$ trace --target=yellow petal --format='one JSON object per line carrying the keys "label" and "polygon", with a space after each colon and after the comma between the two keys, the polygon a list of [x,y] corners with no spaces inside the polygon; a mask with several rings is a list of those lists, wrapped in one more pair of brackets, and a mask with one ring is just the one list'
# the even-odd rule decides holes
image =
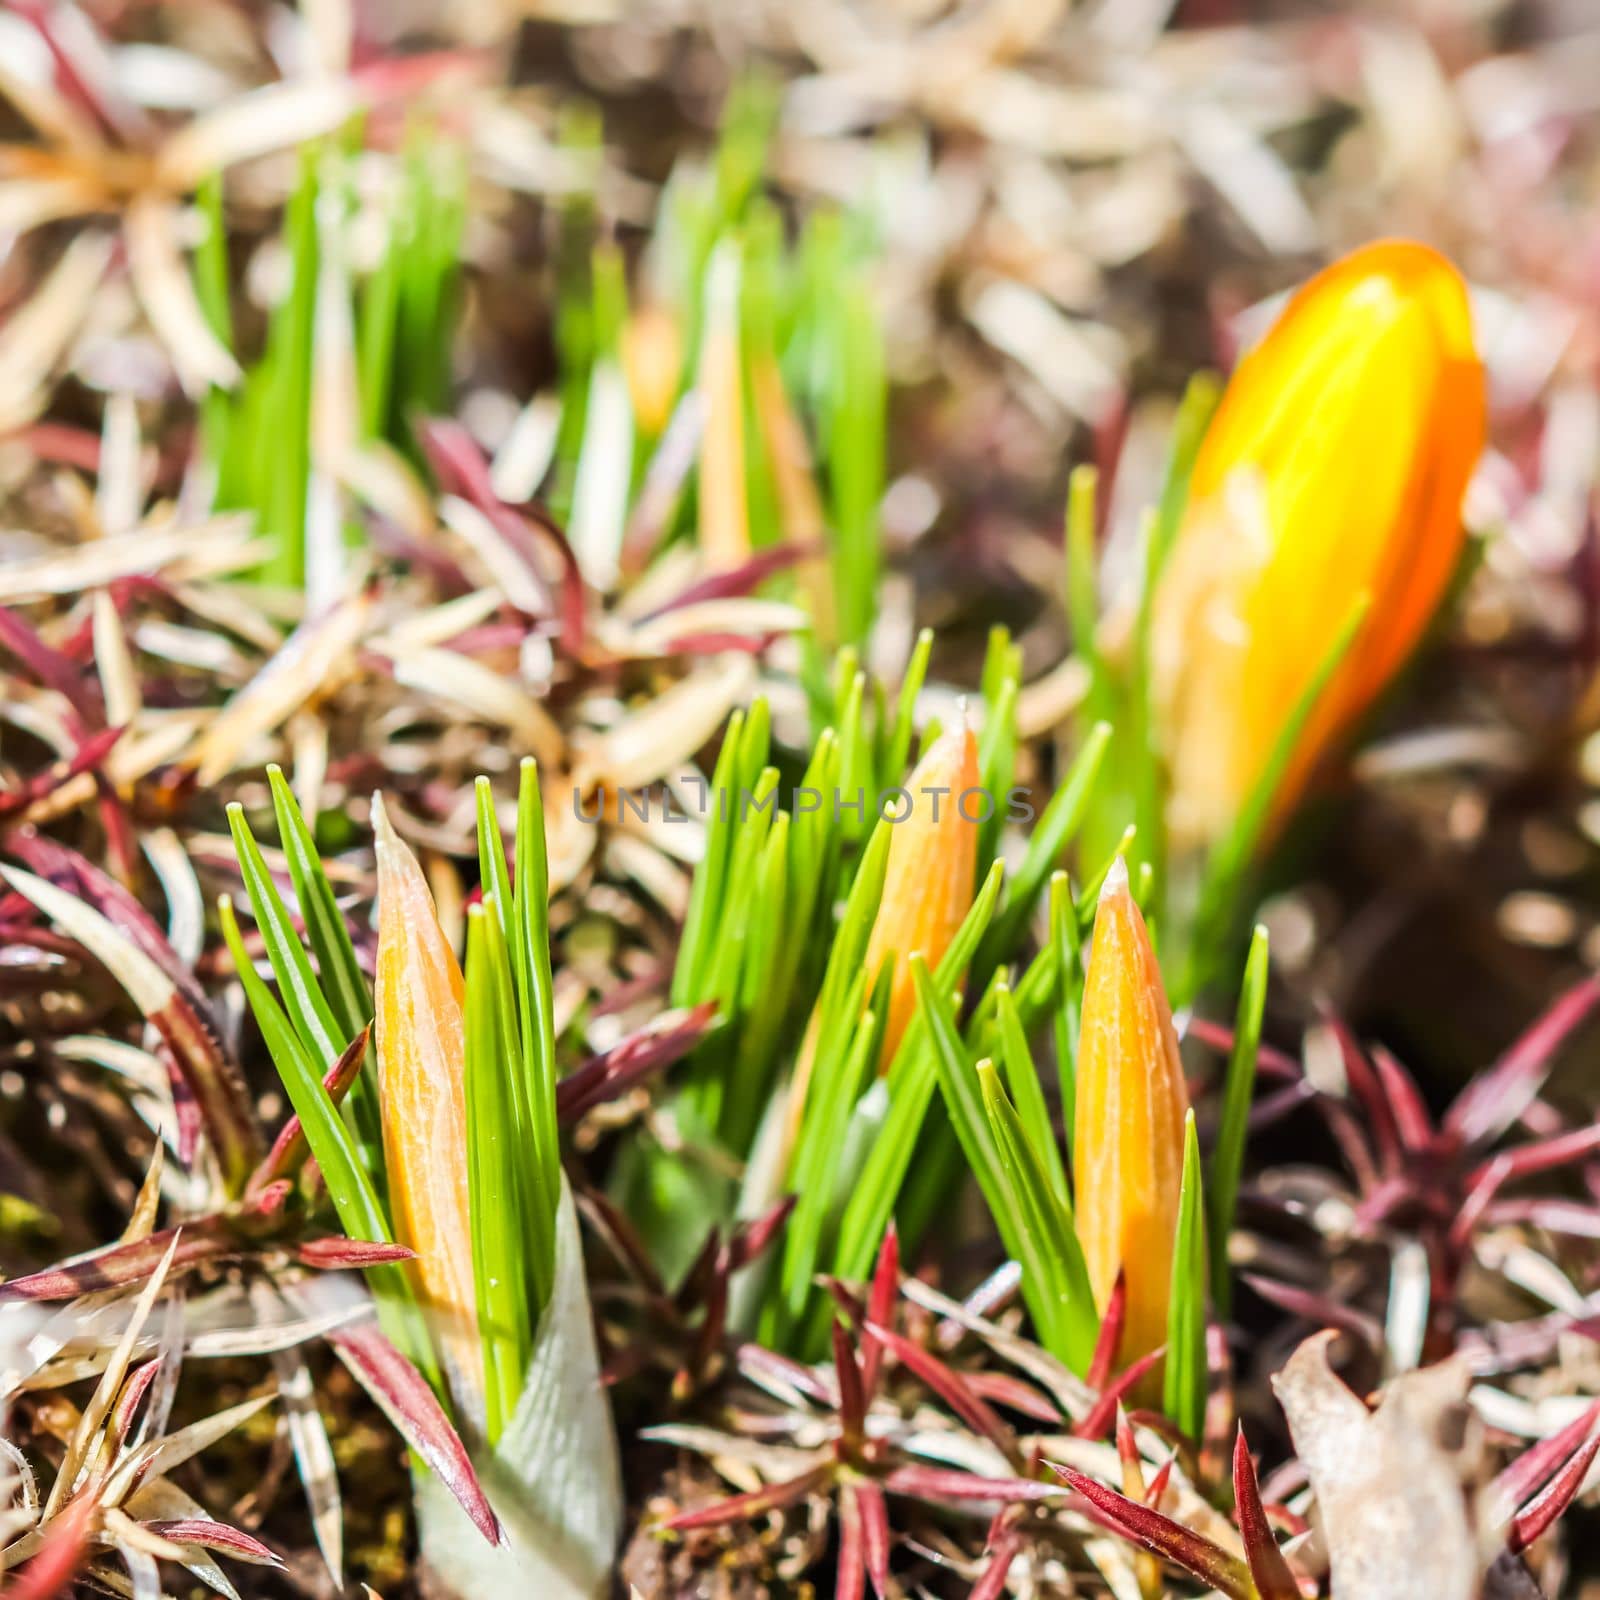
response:
{"label": "yellow petal", "polygon": [[865,965],[873,983],[886,957],[895,957],[882,1062],[887,1067],[915,1010],[916,998],[908,957],[920,951],[931,969],[937,967],[972,903],[979,826],[987,803],[979,793],[978,743],[966,726],[941,736],[922,758],[904,787],[911,801],[893,797],[891,815],[906,814],[893,825],[882,896],[869,938]]}
{"label": "yellow petal", "polygon": [[1074,1160],[1077,1228],[1097,1304],[1103,1312],[1120,1270],[1126,1278],[1126,1318],[1120,1356],[1126,1364],[1165,1342],[1175,1233],[1178,1219],[1187,1096],[1171,1014],[1144,920],[1130,893],[1125,865],[1119,857],[1109,872],[1100,898],[1085,979],[1077,1073]]}
{"label": "yellow petal", "polygon": [[1462,547],[1461,501],[1484,442],[1486,399],[1464,283],[1447,260],[1422,245],[1391,240],[1356,251],[1306,283],[1232,377],[1196,460],[1184,522],[1155,596],[1154,658],[1156,703],[1174,792],[1169,823],[1180,846],[1214,839],[1232,824],[1270,759],[1278,735],[1363,596],[1369,607],[1360,630],[1302,734],[1277,800],[1279,816],[1293,803],[1324,751],[1365,711],[1412,651],[1444,593]]}
{"label": "yellow petal", "polygon": [[378,943],[375,990],[377,1060],[391,1211],[397,1239],[417,1252],[410,1268],[444,1359],[454,1395],[471,1416],[481,1407],[481,1356],[477,1335],[469,1208],[464,1088],[463,977],[440,926],[431,894],[415,856],[390,825],[380,796],[373,806],[378,874]]}

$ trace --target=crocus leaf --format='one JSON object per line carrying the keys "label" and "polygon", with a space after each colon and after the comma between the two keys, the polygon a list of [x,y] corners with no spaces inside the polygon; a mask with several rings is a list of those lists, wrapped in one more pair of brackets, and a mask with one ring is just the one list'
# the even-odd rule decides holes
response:
{"label": "crocus leaf", "polygon": [[523,1231],[530,1207],[520,1185],[528,1154],[518,1141],[519,1121],[514,1105],[517,1022],[511,1004],[512,979],[493,895],[484,904],[470,908],[468,923],[465,1010],[466,1063],[465,1078],[472,1262],[477,1294],[477,1319],[483,1359],[488,1441],[493,1445],[519,1396],[530,1347],[532,1287],[527,1280],[532,1244]]}
{"label": "crocus leaf", "polygon": [[[983,1106],[991,1131],[1003,1183],[1015,1213],[1014,1224],[1032,1241],[1032,1262],[1024,1255],[1024,1293],[1035,1312],[1047,1307],[1045,1347],[1079,1374],[1086,1372],[1095,1350],[1100,1326],[1085,1262],[1065,1190],[1053,1187],[1025,1128],[999,1084],[993,1066],[982,1062],[976,1070]],[[1042,1279],[1030,1292],[1027,1274],[1031,1264]]]}
{"label": "crocus leaf", "polygon": [[1061,855],[1082,824],[1095,791],[1112,735],[1110,725],[1099,723],[1090,732],[1029,837],[1024,856],[1009,887],[1004,904],[974,964],[979,974],[986,974],[1005,960],[1031,915],[1039,893],[1060,861]]}
{"label": "crocus leaf", "polygon": [[393,1241],[387,1216],[369,1180],[353,1138],[323,1084],[323,1075],[301,1038],[258,974],[245,948],[230,899],[224,896],[218,905],[223,932],[248,1001],[342,1223],[352,1237]]}
{"label": "crocus leaf", "polygon": [[313,1059],[330,1062],[338,1058],[349,1039],[334,1019],[333,1011],[244,815],[237,801],[228,807],[228,819],[244,882],[282,998],[282,1005],[303,1045]]}
{"label": "crocus leaf", "polygon": [[1209,1205],[1211,1282],[1220,1316],[1227,1317],[1231,1299],[1231,1279],[1228,1255],[1253,1093],[1269,966],[1268,934],[1264,926],[1258,926],[1252,938],[1237,1010],[1235,1028],[1226,1072],[1221,1119],[1211,1165],[1208,1198]]}
{"label": "crocus leaf", "polygon": [[1204,1424],[1207,1383],[1206,1319],[1207,1267],[1204,1208],[1201,1193],[1201,1168],[1193,1110],[1186,1114],[1183,1172],[1173,1261],[1164,1385],[1164,1406],[1168,1416],[1193,1440],[1200,1439]]}
{"label": "crocus leaf", "polygon": [[1000,1044],[999,1054],[1007,1088],[1027,1136],[1031,1150],[1042,1166],[1053,1190],[1064,1197],[1068,1194],[1067,1178],[1040,1080],[1010,986],[1002,983],[996,990],[996,1015]]}
{"label": "crocus leaf", "polygon": [[[308,939],[316,956],[320,985],[336,1026],[351,1041],[371,1023],[374,1014],[371,994],[360,966],[348,928],[306,821],[280,768],[274,764],[267,771],[278,829]],[[381,1178],[382,1144],[375,1073],[364,1051],[365,1067],[351,1092],[351,1111],[366,1163],[375,1180]]]}

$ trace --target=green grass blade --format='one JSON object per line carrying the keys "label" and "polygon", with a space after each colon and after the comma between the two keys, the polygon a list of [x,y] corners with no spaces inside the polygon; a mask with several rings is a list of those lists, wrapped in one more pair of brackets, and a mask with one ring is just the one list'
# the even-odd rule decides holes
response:
{"label": "green grass blade", "polygon": [[[1010,1179],[987,1113],[979,1077],[958,1032],[950,1005],[937,991],[921,954],[913,954],[910,963],[919,1003],[933,1047],[934,1063],[950,1119],[969,1167],[977,1181],[1008,1253],[1023,1267],[1023,1293],[1044,1342],[1053,1351],[1064,1350],[1070,1337],[1066,1310],[1058,1293],[1062,1258],[1051,1254],[1051,1238],[1027,1209],[1035,1191],[1026,1193]],[[1092,1333],[1082,1358],[1085,1368],[1094,1348]],[[1044,1193],[1041,1174],[1038,1193]]]}
{"label": "green grass blade", "polygon": [[1191,1440],[1199,1441],[1203,1433],[1207,1391],[1206,1313],[1207,1257],[1204,1208],[1201,1190],[1201,1165],[1193,1110],[1186,1116],[1184,1160],[1169,1306],[1167,1348],[1164,1366],[1164,1410]]}
{"label": "green grass blade", "polygon": [[720,1135],[730,1150],[745,1151],[750,1145],[768,1092],[773,1061],[772,1040],[787,1007],[787,952],[799,943],[785,913],[788,885],[789,843],[792,817],[782,812],[771,825],[759,860],[752,873],[754,896],[749,922],[738,1006],[745,1024],[721,1116]]}
{"label": "green grass blade", "polygon": [[1064,1197],[1069,1193],[1066,1176],[1043,1090],[1010,985],[1002,982],[996,989],[996,1020],[1000,1045],[999,1053],[1011,1099],[1054,1193]]}
{"label": "green grass blade", "polygon": [[778,772],[772,767],[764,769],[751,789],[744,789],[733,803],[738,810],[738,829],[727,873],[728,885],[707,980],[708,996],[717,999],[725,1019],[737,1014],[740,980],[755,906],[757,866],[776,818]]}
{"label": "green grass blade", "polygon": [[842,1001],[860,973],[883,888],[893,825],[880,817],[870,837],[848,897],[840,924],[835,932],[817,1005],[820,1050],[830,1049],[838,1028],[854,1028],[855,1016]]}
{"label": "green grass blade", "polygon": [[1098,782],[1111,736],[1111,728],[1102,722],[1092,729],[1034,829],[1000,913],[977,961],[977,970],[984,974],[999,966],[1014,947],[1051,872],[1057,867],[1061,855],[1083,822]]}
{"label": "green grass blade", "polygon": [[1182,517],[1194,463],[1219,392],[1213,380],[1202,378],[1191,382],[1177,416],[1160,505],[1145,518],[1141,533],[1141,571],[1133,639],[1119,728],[1122,736],[1119,754],[1124,780],[1120,801],[1125,815],[1130,809],[1144,859],[1159,884],[1166,878],[1164,768],[1153,704],[1152,634],[1156,591]]}
{"label": "green grass blade", "polygon": [[[535,764],[528,759],[520,771],[516,848],[518,888],[514,891],[489,781],[481,776],[474,785],[480,873],[492,924],[481,933],[483,969],[493,977],[487,992],[494,1004],[484,1012],[496,1028],[494,1039],[505,1081],[497,1114],[518,1155],[515,1173],[505,1186],[513,1208],[508,1226],[518,1227],[527,1257],[524,1281],[541,1307],[552,1281],[554,1268],[554,1208],[550,1195],[559,1189],[559,1135],[554,1112],[554,1026],[548,1001],[540,997],[550,995],[547,914],[547,866],[543,852],[543,816]],[[551,1065],[547,1075],[540,1066],[539,1050]],[[469,1031],[468,1051],[477,1047]]]}
{"label": "green grass blade", "polygon": [[690,1005],[705,997],[704,980],[725,891],[726,871],[736,823],[728,800],[735,799],[746,713],[737,709],[730,718],[706,798],[706,837],[704,854],[693,879],[673,975],[670,998],[674,1006]]}
{"label": "green grass blade", "polygon": [[386,1214],[362,1167],[356,1147],[321,1079],[332,1058],[319,1062],[261,978],[245,948],[231,900],[225,896],[218,902],[222,929],[247,1000],[327,1186],[329,1196],[348,1234],[355,1239],[392,1240]]}
{"label": "green grass blade", "polygon": [[1222,386],[1215,374],[1202,372],[1190,378],[1178,409],[1154,526],[1156,573],[1163,567],[1178,533],[1186,506],[1194,467],[1204,436],[1221,398]]}
{"label": "green grass blade", "polygon": [[[923,1012],[919,1006],[886,1073],[889,1106],[882,1127],[841,1219],[835,1274],[852,1281],[867,1273],[898,1200],[938,1078]],[[996,863],[940,963],[934,983],[941,996],[953,996],[995,909],[1003,876],[1002,863]],[[887,833],[889,824],[880,822],[879,833]]]}
{"label": "green grass blade", "polygon": [[915,726],[916,702],[925,682],[933,643],[933,629],[925,628],[920,631],[905,670],[896,704],[895,716],[888,738],[880,772],[885,786],[899,782],[908,767]]}
{"label": "green grass blade", "polygon": [[374,270],[363,285],[359,296],[355,333],[358,389],[363,437],[370,439],[388,436],[394,412],[394,385],[395,347],[404,247],[399,219],[392,213],[387,220],[387,240]]}
{"label": "green grass blade", "polygon": [[1076,1065],[1080,1037],[1083,967],[1078,918],[1067,873],[1059,871],[1051,876],[1049,899],[1050,948],[1054,955],[1054,995],[1053,1020],[1063,1121],[1063,1144],[1069,1171],[1075,1144]]}
{"label": "green grass blade", "polygon": [[984,702],[991,706],[996,702],[1006,682],[1019,678],[1019,653],[1012,640],[1010,630],[1001,623],[990,627],[986,643],[985,655],[979,682],[979,693]]}
{"label": "green grass blade", "polygon": [[206,227],[195,249],[195,280],[196,294],[211,331],[227,346],[232,346],[233,330],[230,301],[226,227],[223,203],[223,186],[221,170],[214,170],[201,179],[195,190],[196,203]]}
{"label": "green grass blade", "polygon": [[[206,227],[195,251],[195,290],[208,326],[225,348],[233,348],[233,331],[230,300],[228,255],[221,172],[216,170],[202,179],[196,190],[196,205]],[[221,499],[225,491],[223,475],[230,448],[230,431],[235,405],[228,393],[212,388],[202,401],[202,440],[205,454],[216,476],[215,491]]]}
{"label": "green grass blade", "polygon": [[851,672],[837,698],[840,753],[840,785],[844,801],[861,800],[859,812],[852,807],[846,822],[844,808],[840,807],[840,826],[848,840],[857,840],[865,834],[874,803],[871,747],[865,717],[866,674],[858,669]]}
{"label": "green grass blade", "polygon": [[1163,853],[1165,829],[1163,776],[1164,770],[1155,721],[1151,646],[1155,592],[1159,578],[1161,550],[1158,526],[1154,513],[1148,513],[1141,525],[1141,575],[1124,709],[1119,728],[1122,735],[1119,753],[1127,778],[1124,805],[1130,808],[1145,862],[1153,868],[1164,867]]}
{"label": "green grass blade", "polygon": [[827,456],[832,497],[832,547],[836,612],[841,640],[860,646],[865,641],[877,612],[880,558],[879,509],[883,494],[886,412],[886,386],[881,319],[864,285],[847,282],[836,303],[834,348],[835,382]]}
{"label": "green grass blade", "polygon": [[[823,730],[816,742],[811,760],[802,779],[801,788],[808,796],[819,797],[817,804],[796,809],[791,830],[790,880],[797,895],[792,908],[793,927],[812,929],[812,912],[825,888],[832,890],[841,846],[837,815],[832,805],[832,792],[839,782],[839,747],[832,728]],[[794,941],[797,968],[815,945],[817,952],[824,950],[824,940]],[[822,962],[811,961],[820,974]]]}
{"label": "green grass blade", "polygon": [[[293,887],[317,967],[320,988],[335,1027],[347,1043],[373,1018],[373,1003],[349,933],[310,830],[281,769],[274,763],[267,770],[281,843],[287,857]],[[365,1165],[374,1182],[382,1182],[384,1160],[374,1052],[371,1048],[347,1099],[348,1117],[360,1142]]]}
{"label": "green grass blade", "polygon": [[968,1163],[986,1196],[1008,1250],[1020,1259],[1028,1252],[1027,1235],[1008,1185],[1003,1182],[998,1155],[984,1110],[974,1066],[962,1039],[949,1001],[939,994],[920,952],[912,954],[909,961],[921,1013],[925,1022],[942,1091]]}
{"label": "green grass blade", "polygon": [[321,988],[334,1021],[347,1043],[373,1018],[373,1002],[346,923],[306,821],[279,766],[272,764],[267,769],[276,821],[307,936],[317,960]]}
{"label": "green grass blade", "polygon": [[1266,927],[1257,925],[1252,939],[1236,1014],[1234,1039],[1227,1066],[1221,1118],[1209,1174],[1209,1202],[1211,1282],[1219,1314],[1226,1319],[1231,1309],[1231,1278],[1228,1249],[1234,1218],[1252,1100],[1269,971],[1269,945]]}
{"label": "green grass blade", "polygon": [[1080,1375],[1086,1372],[1094,1354],[1100,1323],[1066,1191],[1052,1188],[1037,1145],[1002,1088],[992,1063],[980,1062],[976,1070],[978,1089],[999,1159],[1002,1179],[1021,1225],[1031,1238],[1038,1271],[1042,1276],[1028,1302],[1048,1349]]}
{"label": "green grass blade", "polygon": [[239,802],[228,805],[227,816],[244,884],[288,1015],[309,1056],[325,1063],[335,1060],[348,1042],[350,1035],[342,1034],[286,907],[269,872]]}
{"label": "green grass blade", "polygon": [[559,1203],[560,1159],[555,1107],[556,1070],[553,984],[549,944],[547,847],[542,800],[536,762],[526,757],[521,765],[515,844],[515,913],[511,964],[520,982],[519,1003],[523,1063],[532,1145],[530,1155],[541,1213],[550,1219],[550,1260],[538,1262],[537,1280],[548,1283],[553,1275],[553,1220]]}
{"label": "green grass blade", "polygon": [[494,896],[496,917],[509,948],[511,936],[512,909],[515,903],[502,836],[494,803],[492,787],[487,777],[480,776],[475,780],[474,792],[481,887],[485,897]]}
{"label": "green grass blade", "polygon": [[[792,1166],[790,1189],[798,1198],[787,1230],[780,1283],[788,1316],[798,1318],[812,1289],[815,1266],[835,1194],[838,1163],[842,1153],[840,1131],[848,1123],[851,1108],[869,1083],[881,1044],[882,1001],[886,993],[887,969],[878,987],[880,1004],[863,1011],[847,1049],[816,1060],[807,1089],[806,1111]],[[865,998],[865,971],[859,973],[856,995]]]}
{"label": "green grass blade", "polygon": [[[986,718],[979,746],[980,785],[989,798],[988,813],[979,823],[977,870],[982,874],[995,859],[1007,812],[1006,798],[1010,792],[1015,771],[1018,742],[1016,711],[1019,686],[1015,675],[1008,671],[1002,676],[995,698],[987,700]],[[954,796],[953,803],[960,804],[960,796]]]}
{"label": "green grass blade", "polygon": [[520,1397],[531,1342],[529,1285],[525,1276],[530,1254],[523,1233],[525,1206],[518,1175],[525,1169],[526,1155],[517,1138],[520,1120],[515,1102],[516,1018],[512,1008],[509,960],[492,895],[469,911],[465,979],[465,1076],[471,1233],[479,1331],[483,1354],[488,1440],[492,1447]]}
{"label": "green grass blade", "polygon": [[1091,465],[1080,465],[1073,470],[1069,482],[1066,524],[1066,608],[1072,627],[1074,652],[1088,667],[1090,688],[1085,704],[1092,719],[1105,720],[1110,708],[1105,663],[1098,648],[1097,511],[1098,471]]}
{"label": "green grass blade", "polygon": [[845,1281],[862,1281],[868,1275],[904,1183],[937,1081],[937,1072],[925,1030],[918,1030],[921,1040],[909,1057],[902,1047],[897,1077],[887,1083],[888,1109],[840,1220],[834,1272]]}
{"label": "green grass blade", "polygon": [[320,150],[308,149],[302,155],[301,176],[286,212],[284,235],[291,265],[288,297],[272,314],[264,373],[268,425],[275,449],[264,453],[260,490],[261,530],[275,540],[276,548],[268,563],[269,577],[280,583],[299,584],[305,576],[304,524],[310,461],[310,399],[314,311],[319,257],[316,212],[319,191]]}

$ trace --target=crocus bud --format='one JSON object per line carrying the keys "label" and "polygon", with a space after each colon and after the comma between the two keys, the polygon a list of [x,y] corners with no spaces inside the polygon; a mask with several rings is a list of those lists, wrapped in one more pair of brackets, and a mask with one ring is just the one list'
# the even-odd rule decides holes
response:
{"label": "crocus bud", "polygon": [[482,1413],[482,1375],[472,1260],[464,1089],[464,986],[461,970],[439,924],[434,902],[417,860],[389,823],[381,798],[375,796],[378,944],[375,981],[376,1045],[384,1145],[392,1219],[397,1239],[417,1252],[410,1265],[457,1404],[469,1418]]}
{"label": "crocus bud", "polygon": [[940,737],[922,758],[904,787],[911,800],[893,798],[891,815],[905,817],[893,824],[881,899],[868,941],[866,967],[874,982],[883,961],[892,954],[897,960],[890,991],[882,1064],[888,1066],[917,1007],[909,956],[920,951],[930,968],[936,968],[972,904],[979,828],[986,806],[978,792],[979,774],[976,738],[964,725]]}
{"label": "crocus bud", "polygon": [[1171,1013],[1146,925],[1130,891],[1126,867],[1119,857],[1109,871],[1100,897],[1085,977],[1076,1086],[1074,1168],[1077,1228],[1097,1305],[1103,1314],[1121,1270],[1126,1280],[1125,1320],[1119,1359],[1125,1364],[1151,1352],[1166,1340],[1175,1234],[1178,1221],[1187,1095]]}
{"label": "crocus bud", "polygon": [[750,558],[751,550],[747,496],[744,421],[745,402],[739,343],[740,262],[736,247],[726,242],[715,250],[707,275],[706,309],[697,383],[703,413],[697,491],[699,544],[706,567],[717,572],[737,567]]}
{"label": "crocus bud", "polygon": [[1153,659],[1156,712],[1172,785],[1168,821],[1176,845],[1205,845],[1228,830],[1263,776],[1282,730],[1364,602],[1363,618],[1297,739],[1275,797],[1275,817],[1291,807],[1321,755],[1368,707],[1411,652],[1441,600],[1463,545],[1461,501],[1486,436],[1485,379],[1474,345],[1466,288],[1452,264],[1424,245],[1392,240],[1360,249],[1315,276],[1294,295],[1262,343],[1239,363],[1197,455],[1183,522],[1159,582],[1154,604]]}
{"label": "crocus bud", "polygon": [[646,304],[631,316],[621,332],[621,352],[623,367],[636,421],[641,432],[652,439],[666,427],[676,400],[683,366],[682,336],[676,316],[662,305]]}

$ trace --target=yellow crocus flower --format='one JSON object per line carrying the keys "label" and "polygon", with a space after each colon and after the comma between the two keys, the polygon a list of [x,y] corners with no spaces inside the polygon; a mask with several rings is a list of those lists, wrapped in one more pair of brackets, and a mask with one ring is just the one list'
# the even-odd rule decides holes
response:
{"label": "yellow crocus flower", "polygon": [[1154,597],[1153,665],[1156,713],[1172,785],[1168,821],[1178,847],[1203,845],[1227,831],[1267,766],[1280,732],[1363,602],[1368,609],[1297,741],[1274,806],[1280,817],[1300,794],[1320,755],[1365,711],[1411,652],[1437,607],[1462,549],[1461,500],[1485,441],[1485,378],[1474,344],[1466,285],[1450,262],[1422,244],[1388,240],[1357,250],[1318,274],[1295,293],[1268,334],[1235,371],[1196,458],[1184,519]]}

